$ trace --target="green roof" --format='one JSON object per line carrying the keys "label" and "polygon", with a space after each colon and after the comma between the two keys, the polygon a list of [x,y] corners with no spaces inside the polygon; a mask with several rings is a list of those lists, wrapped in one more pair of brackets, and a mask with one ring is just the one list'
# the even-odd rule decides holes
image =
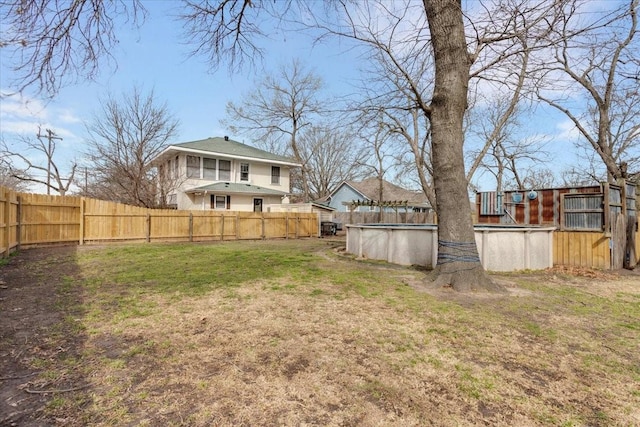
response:
{"label": "green roof", "polygon": [[240,157],[288,163],[296,166],[297,162],[294,159],[287,157],[271,153],[227,138],[217,137],[212,137],[206,139],[181,143],[171,145],[168,149],[179,149],[194,150],[233,157]]}
{"label": "green roof", "polygon": [[197,192],[217,192],[235,194],[242,193],[240,194],[271,195],[284,196],[288,193],[263,187],[247,184],[223,182],[216,183],[190,189],[186,192],[192,193]]}

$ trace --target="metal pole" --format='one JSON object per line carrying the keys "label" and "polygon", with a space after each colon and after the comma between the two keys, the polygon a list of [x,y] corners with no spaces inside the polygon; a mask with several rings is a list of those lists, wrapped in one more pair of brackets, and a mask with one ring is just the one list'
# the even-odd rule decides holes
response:
{"label": "metal pole", "polygon": [[46,129],[47,136],[39,134],[41,130],[39,127],[37,135],[38,139],[45,137],[48,139],[48,148],[46,153],[48,158],[47,173],[47,195],[50,195],[50,190],[51,186],[50,181],[51,176],[52,152],[52,140],[56,139],[61,140],[64,138],[53,136],[56,134],[50,129]]}

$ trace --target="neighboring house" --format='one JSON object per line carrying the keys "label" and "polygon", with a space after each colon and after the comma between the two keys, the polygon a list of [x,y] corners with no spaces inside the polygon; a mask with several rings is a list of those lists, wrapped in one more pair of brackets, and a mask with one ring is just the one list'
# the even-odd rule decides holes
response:
{"label": "neighboring house", "polygon": [[[428,212],[432,208],[423,192],[408,190],[383,180],[382,197],[380,197],[380,183],[378,178],[369,178],[360,182],[350,181],[343,181],[323,202],[341,212],[345,212],[351,209],[350,203],[354,201],[369,202],[407,202],[407,209],[414,212]],[[379,211],[378,206],[357,206],[354,211]],[[392,206],[383,208],[389,211],[393,210]]]}
{"label": "neighboring house", "polygon": [[152,162],[158,167],[159,175],[164,182],[171,182],[166,192],[167,204],[178,209],[204,210],[208,209],[259,212],[266,211],[268,206],[281,204],[290,193],[290,169],[301,165],[286,157],[270,153],[230,139],[217,137],[170,145]]}

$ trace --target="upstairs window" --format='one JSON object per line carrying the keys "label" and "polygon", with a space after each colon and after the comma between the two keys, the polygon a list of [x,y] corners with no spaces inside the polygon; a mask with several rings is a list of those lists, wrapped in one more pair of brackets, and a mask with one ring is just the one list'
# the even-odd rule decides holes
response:
{"label": "upstairs window", "polygon": [[216,159],[208,158],[203,158],[203,177],[204,179],[215,180],[216,178]]}
{"label": "upstairs window", "polygon": [[174,178],[178,178],[179,176],[179,156],[176,156],[173,163],[173,173],[172,177]]}
{"label": "upstairs window", "polygon": [[240,168],[241,169],[240,174],[240,180],[243,181],[249,181],[249,164],[247,163],[241,163]]}
{"label": "upstairs window", "polygon": [[188,154],[187,159],[187,177],[190,178],[200,178],[200,157],[194,156],[189,156]]}
{"label": "upstairs window", "polygon": [[219,160],[219,180],[222,181],[230,181],[231,175],[231,161],[227,160]]}
{"label": "upstairs window", "polygon": [[280,184],[280,167],[276,166],[272,166],[271,171],[271,184]]}

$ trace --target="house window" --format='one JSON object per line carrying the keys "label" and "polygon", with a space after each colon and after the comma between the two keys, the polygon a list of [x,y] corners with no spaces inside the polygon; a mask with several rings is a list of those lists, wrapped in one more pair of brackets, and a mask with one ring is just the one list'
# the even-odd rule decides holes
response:
{"label": "house window", "polygon": [[276,166],[272,166],[271,171],[271,184],[280,184],[280,167]]}
{"label": "house window", "polygon": [[212,208],[218,210],[222,210],[227,209],[227,203],[228,197],[223,195],[211,195],[211,202]]}
{"label": "house window", "polygon": [[219,180],[222,181],[230,181],[231,175],[231,161],[227,160],[219,160]]}
{"label": "house window", "polygon": [[203,178],[206,179],[215,180],[216,178],[216,159],[208,158],[203,158]]}
{"label": "house window", "polygon": [[249,164],[247,163],[241,163],[240,180],[243,181],[249,181]]}
{"label": "house window", "polygon": [[188,154],[187,159],[187,177],[190,178],[200,178],[200,157],[194,156],[189,156]]}
{"label": "house window", "polygon": [[179,176],[179,158],[177,155],[174,160],[173,170],[174,174],[173,173],[173,178],[178,178]]}
{"label": "house window", "polygon": [[169,194],[167,197],[167,204],[171,206],[172,205],[177,205],[177,194]]}

